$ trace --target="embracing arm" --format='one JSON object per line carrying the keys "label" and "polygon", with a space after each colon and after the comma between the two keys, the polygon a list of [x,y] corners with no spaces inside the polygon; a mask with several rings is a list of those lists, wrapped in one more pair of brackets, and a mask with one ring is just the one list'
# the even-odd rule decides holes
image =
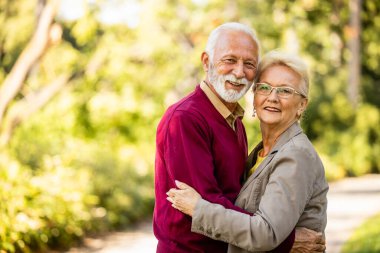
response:
{"label": "embracing arm", "polygon": [[[251,251],[256,250],[269,250],[275,247],[286,238],[295,226],[312,192],[312,187],[313,176],[307,169],[308,159],[299,159],[299,155],[305,155],[292,149],[291,153],[283,153],[275,162],[276,170],[272,173],[264,194],[261,200],[259,209],[255,216],[251,217],[234,211],[198,198],[193,215],[192,231],[203,234],[217,240],[221,240]],[[297,243],[298,246],[309,245]],[[296,162],[294,157],[298,157]],[[310,245],[314,246],[316,243]]]}

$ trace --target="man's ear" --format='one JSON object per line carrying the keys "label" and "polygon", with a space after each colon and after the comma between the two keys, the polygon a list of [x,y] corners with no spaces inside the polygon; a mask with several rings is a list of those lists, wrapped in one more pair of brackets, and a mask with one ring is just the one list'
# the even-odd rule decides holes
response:
{"label": "man's ear", "polygon": [[204,71],[207,73],[209,69],[209,55],[205,52],[203,52],[201,56],[201,59]]}

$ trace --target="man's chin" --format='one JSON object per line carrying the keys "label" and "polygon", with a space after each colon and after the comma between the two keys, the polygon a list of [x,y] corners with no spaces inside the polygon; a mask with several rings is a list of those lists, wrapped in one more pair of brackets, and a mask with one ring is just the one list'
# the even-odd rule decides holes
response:
{"label": "man's chin", "polygon": [[240,95],[236,94],[231,95],[223,94],[225,95],[221,96],[223,100],[229,103],[237,103],[243,96],[239,94]]}

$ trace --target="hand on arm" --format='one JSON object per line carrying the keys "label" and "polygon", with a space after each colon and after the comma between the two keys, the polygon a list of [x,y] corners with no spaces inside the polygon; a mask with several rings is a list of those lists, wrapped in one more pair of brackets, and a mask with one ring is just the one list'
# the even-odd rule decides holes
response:
{"label": "hand on arm", "polygon": [[176,186],[180,189],[175,189],[173,188],[168,191],[167,194],[168,195],[167,200],[172,203],[172,206],[178,210],[188,215],[192,216],[194,212],[196,204],[201,197],[199,193],[197,192],[191,187],[184,183],[180,182],[176,180],[176,182],[175,180]]}
{"label": "hand on arm", "polygon": [[295,241],[292,248],[291,253],[309,253],[311,252],[315,253],[324,252],[326,248],[325,244],[325,240],[321,232],[316,232],[312,230],[306,228],[300,227],[301,228],[296,228],[296,232]]}

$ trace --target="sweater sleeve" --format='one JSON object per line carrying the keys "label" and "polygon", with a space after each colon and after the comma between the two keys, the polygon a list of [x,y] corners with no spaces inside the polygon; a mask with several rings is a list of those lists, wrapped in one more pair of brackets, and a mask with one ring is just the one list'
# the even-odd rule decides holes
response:
{"label": "sweater sleeve", "polygon": [[271,250],[277,246],[287,238],[292,233],[312,193],[313,182],[315,178],[313,164],[316,164],[311,156],[299,149],[291,149],[293,150],[283,151],[276,157],[273,165],[275,169],[270,176],[269,181],[260,202],[258,211],[252,216],[245,215],[204,200],[198,201],[192,220],[192,231],[202,234],[214,239],[221,240],[249,251],[266,251]]}
{"label": "sweater sleeve", "polygon": [[224,196],[220,186],[217,181],[214,175],[216,169],[213,163],[213,156],[211,148],[211,138],[207,131],[208,127],[206,123],[200,118],[195,115],[188,112],[176,111],[172,116],[165,138],[165,161],[168,172],[173,181],[178,180],[186,183],[196,189],[203,198],[213,203],[216,203],[230,209],[249,214],[250,213],[234,205],[229,199]]}

